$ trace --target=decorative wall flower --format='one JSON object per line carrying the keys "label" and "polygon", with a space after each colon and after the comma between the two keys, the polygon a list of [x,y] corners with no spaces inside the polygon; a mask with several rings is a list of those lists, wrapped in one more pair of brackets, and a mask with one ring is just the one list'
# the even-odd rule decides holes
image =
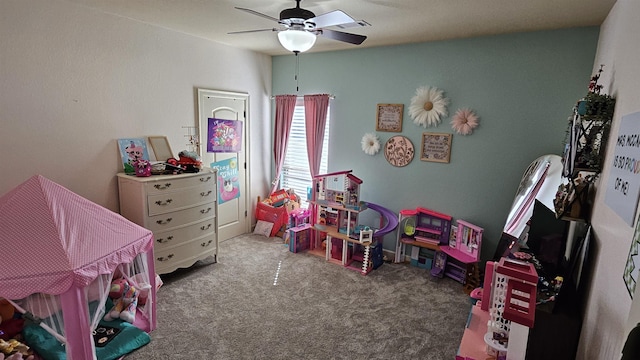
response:
{"label": "decorative wall flower", "polygon": [[366,133],[363,137],[361,141],[362,149],[366,154],[371,155],[375,155],[380,149],[380,142],[376,134],[374,133]]}
{"label": "decorative wall flower", "polygon": [[418,87],[415,95],[412,99],[409,109],[409,113],[415,124],[425,127],[438,125],[442,116],[447,116],[447,107],[449,103],[449,99],[445,98],[442,90],[432,87]]}
{"label": "decorative wall flower", "polygon": [[453,130],[462,135],[468,135],[472,133],[475,128],[479,125],[479,119],[477,115],[471,110],[467,108],[462,109],[458,109],[453,117],[451,122]]}

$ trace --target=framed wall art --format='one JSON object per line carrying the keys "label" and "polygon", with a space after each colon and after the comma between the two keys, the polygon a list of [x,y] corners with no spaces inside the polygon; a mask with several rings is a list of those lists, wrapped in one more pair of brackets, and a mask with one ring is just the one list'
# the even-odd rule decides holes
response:
{"label": "framed wall art", "polygon": [[169,144],[168,138],[165,136],[149,136],[148,139],[151,146],[153,150],[155,157],[157,161],[165,161],[169,159],[174,157],[173,153]]}
{"label": "framed wall art", "polygon": [[376,123],[376,131],[401,132],[402,130],[403,104],[377,104]]}
{"label": "framed wall art", "polygon": [[444,133],[423,133],[422,138],[421,151],[421,155],[420,157],[421,161],[429,161],[434,162],[449,163],[450,157],[452,138],[452,134]]}
{"label": "framed wall art", "polygon": [[413,160],[414,154],[414,147],[411,140],[404,136],[399,135],[391,137],[386,143],[384,150],[384,154],[387,161],[392,165],[398,167],[403,167],[409,164]]}
{"label": "framed wall art", "polygon": [[150,160],[146,142],[144,138],[124,138],[122,139],[118,139],[117,142],[123,164],[124,173],[131,174],[135,173],[134,163],[138,160]]}

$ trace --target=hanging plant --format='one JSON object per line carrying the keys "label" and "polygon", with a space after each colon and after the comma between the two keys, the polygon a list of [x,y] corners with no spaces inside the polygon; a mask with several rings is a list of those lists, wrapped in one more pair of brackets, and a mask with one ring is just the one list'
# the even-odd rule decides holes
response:
{"label": "hanging plant", "polygon": [[412,99],[409,109],[409,113],[415,124],[425,127],[434,126],[438,125],[442,117],[447,115],[447,107],[449,103],[449,99],[445,98],[443,91],[434,87],[429,87],[428,86],[418,88],[415,95]]}
{"label": "hanging plant", "polygon": [[462,109],[458,109],[453,117],[451,122],[453,130],[462,135],[468,135],[472,133],[475,128],[479,125],[479,119],[477,115],[471,110],[467,108]]}
{"label": "hanging plant", "polygon": [[361,141],[362,149],[366,154],[371,155],[375,155],[380,149],[380,142],[377,135],[374,133],[366,133],[363,137]]}

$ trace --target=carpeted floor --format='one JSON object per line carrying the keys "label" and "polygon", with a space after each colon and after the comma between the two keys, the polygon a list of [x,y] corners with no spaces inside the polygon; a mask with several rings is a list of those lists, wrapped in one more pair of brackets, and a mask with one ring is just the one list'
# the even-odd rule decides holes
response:
{"label": "carpeted floor", "polygon": [[163,276],[164,286],[158,290],[157,309],[158,327],[151,335],[151,343],[126,356],[126,360],[153,359],[454,359],[462,336],[470,308],[469,298],[462,290],[462,285],[448,278],[431,278],[426,270],[402,264],[386,263],[366,276],[327,262],[323,258],[306,253],[290,253],[279,238],[267,238],[256,235],[246,235],[221,242],[218,263],[196,266]]}

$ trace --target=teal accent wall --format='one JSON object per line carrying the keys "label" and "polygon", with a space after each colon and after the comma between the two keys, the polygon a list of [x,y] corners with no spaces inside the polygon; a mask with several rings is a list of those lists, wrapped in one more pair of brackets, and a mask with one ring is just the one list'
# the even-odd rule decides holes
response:
{"label": "teal accent wall", "polygon": [[[329,171],[353,170],[354,174],[363,180],[360,199],[384,206],[395,212],[422,206],[464,220],[485,228],[481,255],[484,260],[492,258],[521,177],[529,163],[543,154],[561,154],[568,118],[576,101],[586,94],[595,55],[599,33],[598,26],[571,29],[512,34],[426,43],[319,53],[307,53],[299,55],[299,78],[295,80],[296,56],[290,55],[273,57],[273,94],[295,94],[299,85],[298,95],[320,93],[332,93]],[[411,163],[404,167],[394,167],[387,162],[382,151],[372,157],[361,151],[361,137],[368,132],[375,132],[376,111],[378,103],[395,103],[404,104],[402,133],[376,132],[382,145],[392,136],[400,134],[411,138],[417,154]],[[450,123],[455,110],[466,107],[473,109],[480,118],[480,126],[469,136],[453,134],[450,163],[421,162],[419,154],[423,132],[453,133]],[[411,99],[419,86],[432,86],[443,90],[450,101],[447,115],[438,126],[426,128],[414,124],[408,113]],[[394,249],[396,235],[388,235],[383,242],[386,249]]]}

